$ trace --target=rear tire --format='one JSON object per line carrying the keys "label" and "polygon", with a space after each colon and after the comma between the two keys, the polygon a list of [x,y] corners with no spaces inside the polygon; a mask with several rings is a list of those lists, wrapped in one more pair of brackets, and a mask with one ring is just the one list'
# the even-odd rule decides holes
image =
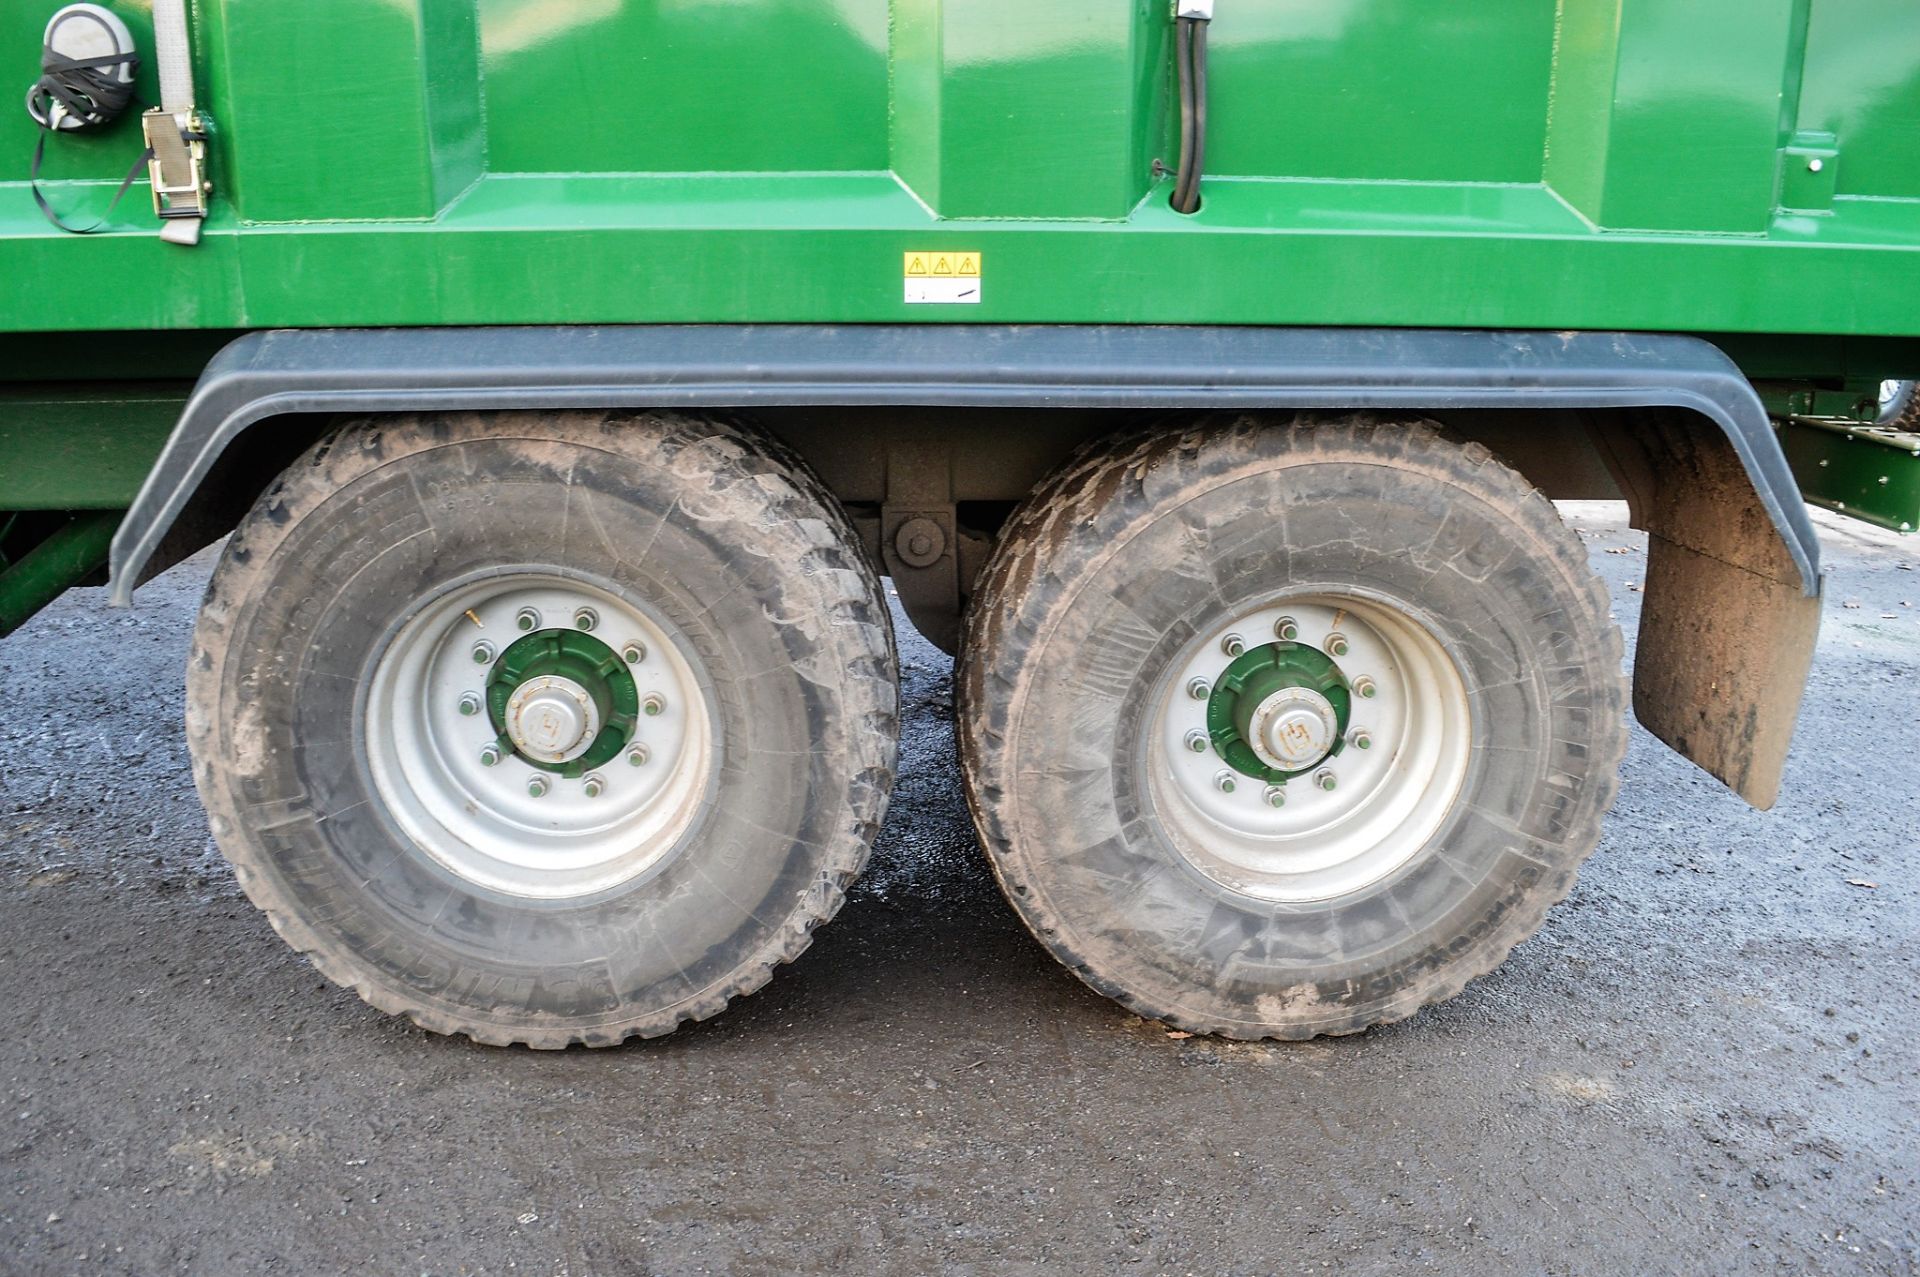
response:
{"label": "rear tire", "polygon": [[1626,737],[1621,638],[1581,545],[1542,496],[1480,446],[1447,441],[1434,426],[1366,420],[1271,423],[1245,418],[1142,433],[1084,451],[1014,514],[972,600],[960,679],[962,760],[976,825],[1003,889],[1037,938],[1088,984],[1141,1014],[1188,1030],[1245,1038],[1349,1034],[1450,996],[1500,962],[1570,888],[1614,795]]}
{"label": "rear tire", "polygon": [[837,911],[882,819],[895,763],[897,678],[890,621],[877,580],[837,505],[805,467],[763,435],[726,421],[650,413],[403,417],[352,424],[315,447],[264,495],[233,536],[207,591],[188,674],[188,731],[198,784],[220,846],[277,931],[331,979],[431,1030],[545,1048],[663,1034],[763,985]]}

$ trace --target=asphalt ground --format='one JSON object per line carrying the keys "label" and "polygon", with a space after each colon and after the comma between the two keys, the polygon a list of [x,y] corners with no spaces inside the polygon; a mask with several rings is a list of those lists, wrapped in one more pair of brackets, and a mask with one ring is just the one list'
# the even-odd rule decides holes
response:
{"label": "asphalt ground", "polygon": [[[950,662],[903,632],[905,737],[892,814],[848,907],[798,963],[714,1021],[611,1051],[543,1054],[438,1038],[368,1009],[291,954],[245,900],[211,842],[192,787],[181,725],[181,676],[192,616],[213,560],[205,554],[146,587],[136,612],[107,611],[100,591],[73,592],[0,648],[0,986],[10,1028],[0,1045],[0,1273],[959,1273],[1916,1273],[1920,1252],[1920,542],[1820,516],[1830,576],[1823,638],[1780,806],[1757,813],[1636,728],[1621,798],[1573,895],[1500,971],[1406,1022],[1347,1039],[1269,1046],[1177,1037],[1098,998],[1045,956],[999,899],[966,818],[953,759]],[[1631,639],[1646,553],[1615,506],[1570,507]]]}

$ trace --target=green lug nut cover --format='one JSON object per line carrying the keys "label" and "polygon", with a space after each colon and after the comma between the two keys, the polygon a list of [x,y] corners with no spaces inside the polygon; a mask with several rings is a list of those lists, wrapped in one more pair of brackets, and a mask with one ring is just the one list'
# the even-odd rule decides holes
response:
{"label": "green lug nut cover", "polygon": [[[1207,706],[1207,734],[1219,755],[1238,773],[1275,784],[1317,767],[1345,749],[1353,699],[1352,688],[1333,660],[1322,651],[1301,642],[1277,641],[1244,651],[1216,680]],[[1304,768],[1289,771],[1269,765],[1249,742],[1251,720],[1261,704],[1270,697],[1290,689],[1304,689],[1325,698],[1338,720],[1327,753]]]}
{"label": "green lug nut cover", "polygon": [[577,629],[548,629],[526,635],[509,646],[493,667],[486,687],[486,704],[493,726],[510,752],[511,739],[506,730],[506,711],[516,689],[529,680],[549,676],[566,678],[586,689],[599,713],[600,730],[584,753],[560,764],[518,755],[533,768],[576,779],[619,756],[631,739],[640,711],[640,695],[622,655],[599,639]]}

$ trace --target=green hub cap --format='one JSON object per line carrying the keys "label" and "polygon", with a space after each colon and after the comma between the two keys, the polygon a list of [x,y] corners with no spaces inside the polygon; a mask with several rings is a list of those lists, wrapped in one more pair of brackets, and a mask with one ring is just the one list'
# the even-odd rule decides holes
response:
{"label": "green hub cap", "polygon": [[602,641],[578,630],[549,629],[526,635],[512,644],[491,666],[486,689],[486,706],[501,749],[512,752],[533,767],[565,777],[579,777],[619,755],[631,739],[640,709],[639,691],[623,657]]}
{"label": "green hub cap", "polygon": [[1229,766],[1247,776],[1275,784],[1304,773],[1343,751],[1352,708],[1352,688],[1336,663],[1322,651],[1302,643],[1279,641],[1243,652],[1215,681],[1207,706],[1207,729],[1216,750]]}

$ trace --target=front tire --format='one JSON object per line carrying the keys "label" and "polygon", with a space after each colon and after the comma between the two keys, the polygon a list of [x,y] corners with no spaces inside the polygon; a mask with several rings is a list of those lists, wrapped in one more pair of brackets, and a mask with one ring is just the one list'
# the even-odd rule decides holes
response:
{"label": "front tire", "polygon": [[1015,512],[972,601],[961,681],[962,758],[977,827],[1003,889],[1036,936],[1088,984],[1144,1015],[1193,1031],[1248,1038],[1351,1033],[1447,997],[1499,963],[1569,889],[1614,795],[1626,732],[1621,640],[1582,547],[1542,496],[1480,446],[1449,442],[1434,426],[1365,420],[1275,423],[1245,418],[1149,432],[1089,449]]}
{"label": "front tire", "polygon": [[723,421],[650,413],[420,417],[359,422],[322,441],[266,493],[233,536],[207,592],[188,673],[188,729],[198,784],[220,846],[278,931],[330,978],[427,1028],[497,1044],[605,1045],[713,1015],[808,947],[813,929],[836,913],[882,819],[896,753],[896,672],[888,610],[843,514],[804,466],[760,433]]}

